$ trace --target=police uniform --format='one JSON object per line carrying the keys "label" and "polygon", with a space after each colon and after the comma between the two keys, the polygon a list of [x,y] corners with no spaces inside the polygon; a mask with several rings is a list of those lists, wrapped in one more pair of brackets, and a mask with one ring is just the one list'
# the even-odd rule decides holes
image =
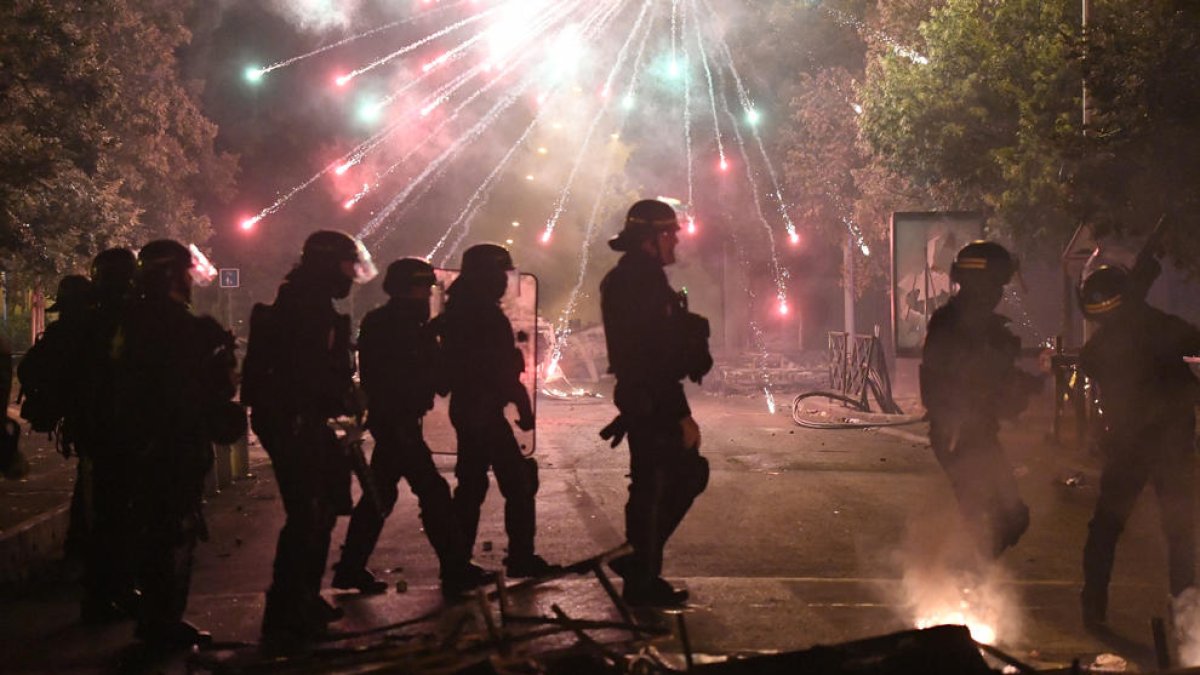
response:
{"label": "police uniform", "polygon": [[[1024,408],[1030,395],[1041,383],[1014,365],[1020,353],[1020,341],[1007,327],[1009,319],[993,311],[1012,272],[1011,266],[992,278],[957,278],[961,286],[959,292],[933,314],[928,325],[920,369],[921,396],[930,421],[930,441],[936,457],[949,478],[963,516],[975,530],[982,550],[994,557],[1016,544],[1029,525],[1029,510],[1020,497],[1014,476],[998,437],[1000,419],[1015,418]],[[955,264],[961,274],[990,274],[989,266],[1013,265],[1006,251],[991,242],[975,242],[962,249]]]}
{"label": "police uniform", "polygon": [[[616,378],[614,401],[628,437],[630,456],[630,489],[625,511],[626,537],[633,550],[632,556],[614,562],[614,569],[624,577],[626,599],[635,599],[661,578],[664,546],[700,493],[708,486],[709,466],[696,447],[684,446],[681,422],[692,415],[681,382],[692,373],[697,380],[711,367],[706,328],[699,348],[687,346],[697,341],[688,329],[689,316],[679,294],[671,288],[660,260],[636,245],[617,245],[619,238],[609,244],[625,253],[600,285],[602,314],[610,371]],[[664,203],[669,222],[666,226],[675,226],[673,212]],[[642,236],[653,236],[654,228],[648,226]],[[638,208],[636,204],[629,216],[634,219]]]}
{"label": "police uniform", "polygon": [[[119,418],[138,473],[133,498],[140,537],[138,576],[143,593],[137,635],[150,643],[194,643],[207,636],[182,621],[189,591],[193,550],[198,539],[207,536],[201,508],[205,477],[212,465],[213,415],[233,399],[235,361],[232,336],[210,317],[194,317],[186,304],[160,291],[147,291],[129,307],[114,338],[113,351],[116,360]],[[143,266],[154,265],[153,256],[167,246],[154,241],[141,251]],[[165,255],[188,251],[171,241]]]}
{"label": "police uniform", "polygon": [[80,455],[89,457],[92,465],[92,535],[88,543],[83,579],[85,593],[82,606],[83,619],[88,622],[105,621],[135,612],[138,599],[134,571],[128,560],[134,553],[132,499],[135,486],[131,453],[122,435],[115,403],[116,367],[110,357],[113,341],[129,300],[136,260],[129,249],[108,249],[93,262],[92,278],[98,295],[95,309],[90,315],[87,330],[87,343],[83,351],[87,366],[85,421],[76,440]]}
{"label": "police uniform", "polygon": [[249,342],[243,368],[241,400],[252,408],[252,427],[270,457],[284,507],[285,523],[279,535],[262,625],[263,639],[284,651],[325,634],[327,623],[340,618],[343,613],[323,600],[320,594],[332,532],[337,516],[351,513],[350,463],[329,423],[332,418],[359,413],[353,380],[354,370],[349,316],[338,312],[332,302],[348,296],[354,284],[374,278],[375,269],[362,243],[342,232],[322,229],[306,237],[299,265],[286,276],[273,305],[256,305],[252,310]]}
{"label": "police uniform", "polygon": [[[277,341],[271,346],[276,363],[266,389],[251,399],[253,429],[270,457],[286,515],[285,523],[279,535],[263,626],[266,637],[284,636],[305,639],[321,632],[329,616],[319,595],[336,517],[351,512],[350,467],[327,420],[351,412],[347,403],[353,387],[353,367],[348,316],[337,312],[321,285],[297,269],[280,288],[271,310],[271,330]],[[257,326],[252,325],[252,341]]]}
{"label": "police uniform", "polygon": [[[1108,587],[1118,539],[1142,489],[1150,482],[1154,486],[1167,545],[1170,592],[1176,596],[1195,583],[1194,470],[1195,405],[1197,401],[1197,381],[1181,358],[1200,353],[1200,331],[1181,319],[1149,306],[1136,297],[1127,297],[1111,321],[1103,320],[1081,351],[1080,364],[1084,373],[1098,386],[1102,413],[1100,448],[1104,456],[1097,503],[1089,527],[1083,562],[1085,584],[1083,594],[1085,623],[1104,622]],[[1092,305],[1090,315],[1097,319],[1094,309],[1116,310],[1123,298],[1115,296],[1110,307]]]}
{"label": "police uniform", "polygon": [[346,586],[379,591],[387,584],[354,581],[367,578],[366,564],[378,540],[385,519],[397,502],[399,480],[406,478],[419,503],[421,520],[427,537],[439,559],[444,588],[451,591],[458,589],[467,560],[453,509],[449,484],[439,473],[423,436],[422,419],[432,407],[437,386],[439,351],[436,336],[428,325],[429,301],[393,298],[384,306],[369,312],[362,321],[358,342],[361,381],[369,401],[367,425],[375,440],[370,467],[381,503],[377,507],[364,498],[359,501],[351,517],[334,585],[344,576]]}
{"label": "police uniform", "polygon": [[524,369],[524,357],[516,345],[512,325],[500,306],[512,262],[506,250],[493,244],[477,244],[463,253],[463,271],[448,290],[449,298],[444,312],[435,321],[435,329],[440,336],[450,395],[450,418],[457,436],[456,486],[452,500],[468,557],[476,540],[481,508],[489,486],[488,469],[492,470],[505,501],[504,522],[509,548],[505,563],[509,577],[539,576],[558,570],[535,553],[536,515],[536,496],[539,486],[537,461],[523,455],[504,411],[510,402],[516,405],[523,423],[533,426],[532,407],[520,376]]}

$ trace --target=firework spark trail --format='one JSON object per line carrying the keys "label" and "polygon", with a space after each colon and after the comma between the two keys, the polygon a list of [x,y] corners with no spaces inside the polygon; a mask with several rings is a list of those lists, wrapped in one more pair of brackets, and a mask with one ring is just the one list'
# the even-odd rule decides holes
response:
{"label": "firework spark trail", "polygon": [[[777,297],[782,311],[786,311],[787,303],[787,294],[786,281],[789,276],[788,271],[780,265],[774,237],[771,227],[762,210],[761,203],[759,198],[760,190],[752,168],[749,163],[744,140],[736,118],[730,110],[724,97],[721,97],[722,111],[730,118],[736,140],[742,156],[747,178],[751,187],[753,203],[758,217],[763,227],[769,246],[773,273],[777,290]],[[718,79],[723,89],[723,74],[718,70]]]}
{"label": "firework spark trail", "polygon": [[[682,41],[682,50],[684,65],[684,129],[686,156],[687,182],[687,210],[689,218],[689,231],[694,233],[694,179],[691,122],[691,75],[689,54],[687,48],[686,41]],[[686,35],[689,18],[686,5],[684,4],[681,31]]]}
{"label": "firework spark trail", "polygon": [[675,69],[677,61],[677,50],[678,36],[677,25],[678,27],[677,19],[679,11],[679,0],[672,0],[671,9],[671,68]]}
{"label": "firework spark trail", "polygon": [[342,86],[353,79],[412,51],[430,42],[466,26],[481,20],[503,8],[507,7],[509,3],[496,5],[441,29],[384,56],[360,68],[354,70],[337,78],[337,83]]}
{"label": "firework spark trail", "polygon": [[[510,94],[496,103],[466,134],[447,147],[440,155],[433,160],[398,194],[377,214],[364,226],[358,235],[360,239],[372,235],[387,218],[410,196],[417,186],[436,173],[443,164],[454,159],[471,142],[477,138],[501,116],[505,110],[518,100],[525,90],[535,82],[535,76],[530,76],[514,87]],[[388,174],[413,154],[414,150],[403,159],[388,170]],[[466,101],[453,113],[452,118],[466,105]],[[510,65],[509,69],[515,68],[523,59]]]}
{"label": "firework spark trail", "polygon": [[[796,228],[787,211],[787,202],[783,195],[777,173],[762,141],[761,135],[756,127],[752,122],[751,127],[751,135],[755,140],[762,160],[767,169],[773,188],[773,195],[777,202],[779,212],[782,218],[791,241],[795,243],[798,239]],[[717,43],[723,52],[730,72],[733,76],[740,101],[746,115],[751,116],[757,115],[756,109],[753,104],[738,72],[730,49],[723,36],[718,36]],[[702,0],[706,9],[715,17],[715,13],[708,4],[706,0]]]}
{"label": "firework spark trail", "polygon": [[[748,302],[749,328],[751,332],[752,344],[760,358],[760,362],[765,364],[768,356],[764,335],[757,321],[753,318],[757,295],[749,281],[752,275],[750,258],[743,241],[736,228],[731,227],[729,231],[738,255],[739,264],[745,279],[745,285]],[[765,398],[769,412],[773,414],[777,410],[769,371],[763,366],[759,371]]]}
{"label": "firework spark trail", "polygon": [[[594,201],[589,219],[586,226],[579,256],[580,262],[576,281],[568,296],[568,299],[560,316],[556,330],[558,336],[554,350],[554,358],[552,362],[556,363],[566,342],[569,332],[568,328],[570,316],[574,313],[590,262],[591,243],[595,237],[599,211],[603,203],[606,189],[610,179],[614,161],[614,153],[609,150],[599,184],[600,188]],[[630,79],[635,81],[641,62],[641,55],[655,24],[652,17],[641,37],[639,48],[639,56],[634,62]],[[621,113],[615,134],[619,135],[623,132],[629,115]]]}
{"label": "firework spark trail", "polygon": [[627,55],[628,48],[632,43],[634,36],[640,29],[645,17],[652,6],[650,1],[646,0],[644,3],[632,28],[629,35],[623,44],[617,55],[614,65],[609,72],[602,90],[602,93],[606,98],[610,90],[612,83],[624,62]]}
{"label": "firework spark trail", "polygon": [[[470,129],[433,160],[398,194],[360,230],[358,238],[363,239],[373,234],[379,227],[412,193],[417,187],[437,171],[446,162],[454,158],[468,144],[477,138],[500,117],[503,112],[519,99],[524,90],[532,84],[534,79],[530,78],[519,85],[516,90],[500,100]],[[405,160],[401,159],[393,168]],[[410,152],[406,157],[410,157],[414,153]]]}
{"label": "firework spark trail", "polygon": [[[374,183],[367,185],[344,204],[347,208],[351,207],[369,193],[375,190],[384,180],[412,158],[419,151],[436,138],[441,131],[458,118],[459,114],[474,101],[501,82],[502,78],[514,71],[532,56],[533,52],[527,52],[525,56],[510,63],[495,77],[464,100],[419,142],[412,146],[407,153],[381,173],[377,174]],[[421,116],[427,115],[430,110],[449,98],[451,92],[440,95],[435,92],[434,96],[439,96],[421,107]],[[553,21],[568,15],[583,3],[577,2],[559,16],[541,23],[539,29],[532,33],[533,38],[543,30],[547,29]],[[457,78],[456,88],[461,87],[468,79]],[[471,69],[476,74],[483,71],[482,66]],[[529,86],[527,81],[523,86]],[[378,142],[371,147],[377,146]]]}
{"label": "firework spark trail", "polygon": [[[698,21],[693,19],[692,23],[695,29],[695,35],[707,81],[710,106],[718,151],[720,159],[720,166],[722,170],[728,168],[722,140],[718,116],[716,108],[716,98],[714,85],[707,54],[703,43],[703,39]],[[698,14],[693,6],[692,15]]]}
{"label": "firework spark trail", "polygon": [[446,251],[440,265],[445,266],[461,244],[470,230],[467,225],[474,216],[487,202],[492,187],[515,153],[538,124],[542,111],[537,114],[514,144],[509,149],[468,200],[466,205],[459,215],[425,257],[432,259],[446,242],[452,232],[456,227],[463,226],[459,236]]}
{"label": "firework spark trail", "polygon": [[464,5],[470,4],[472,0],[460,0],[449,5],[424,11],[408,18],[390,22],[364,32],[353,35],[303,54],[294,56],[252,71],[258,77],[328,51],[344,45],[396,27],[409,24],[423,19],[427,19]]}
{"label": "firework spark trail", "polygon": [[[602,103],[593,117],[584,138],[566,182],[556,203],[554,211],[546,224],[541,239],[544,244],[549,241],[560,217],[570,196],[573,183],[584,159],[592,138],[600,120],[606,111],[606,106]],[[645,0],[634,25],[619,52],[617,58],[606,79],[606,90],[613,79],[624,58],[629,46],[637,33],[648,9],[651,5],[650,0]]]}
{"label": "firework spark trail", "polygon": [[[475,66],[460,74],[437,90],[425,100],[430,101],[421,107],[421,116],[426,115],[434,109],[451,98],[456,91],[480,74],[491,71],[491,64],[484,63]],[[548,31],[554,24],[572,14],[582,6],[580,2],[562,4],[553,12],[545,14],[529,30],[529,41],[532,42],[541,34]],[[493,80],[497,80],[513,71],[515,65],[523,62],[532,55],[528,50],[524,56],[507,65]]]}
{"label": "firework spark trail", "polygon": [[[625,101],[627,107],[631,107],[634,100],[641,70],[646,46],[648,42],[649,28],[643,38],[639,44],[637,53],[634,59],[632,74]],[[654,20],[652,17],[650,25],[652,26]]]}
{"label": "firework spark trail", "polygon": [[835,8],[828,7],[822,4],[820,8],[834,18],[835,22],[845,27],[851,27],[861,33],[867,33],[888,45],[894,53],[916,64],[924,65],[929,63],[929,59],[916,50],[901,43],[889,35],[878,30],[870,28],[866,23]]}
{"label": "firework spark trail", "polygon": [[[427,257],[431,259],[438,252],[455,228],[461,226],[462,230],[443,256],[441,265],[445,265],[455,253],[470,231],[470,223],[479,210],[485,205],[490,197],[490,191],[513,156],[537,126],[549,107],[542,106],[521,135],[510,147],[498,163],[471,196],[463,210],[430,251]],[[604,6],[599,6],[582,22],[585,29],[584,34],[590,36],[596,26],[604,27],[614,14],[608,10],[603,19],[597,18],[608,9]],[[544,95],[553,96],[560,85],[556,84]]]}

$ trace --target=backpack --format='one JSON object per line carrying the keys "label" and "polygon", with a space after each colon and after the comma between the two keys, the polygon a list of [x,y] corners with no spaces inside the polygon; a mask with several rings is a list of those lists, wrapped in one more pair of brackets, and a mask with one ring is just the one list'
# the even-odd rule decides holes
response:
{"label": "backpack", "polygon": [[77,355],[73,348],[66,326],[52,324],[29,349],[16,367],[21,389],[17,400],[21,403],[20,414],[36,432],[54,433],[68,412],[71,393],[71,365]]}
{"label": "backpack", "polygon": [[245,354],[242,365],[242,375],[240,387],[240,400],[242,404],[251,407],[265,403],[271,396],[270,392],[275,376],[279,351],[279,331],[277,327],[277,314],[273,305],[257,303],[252,308],[250,320],[250,331]]}

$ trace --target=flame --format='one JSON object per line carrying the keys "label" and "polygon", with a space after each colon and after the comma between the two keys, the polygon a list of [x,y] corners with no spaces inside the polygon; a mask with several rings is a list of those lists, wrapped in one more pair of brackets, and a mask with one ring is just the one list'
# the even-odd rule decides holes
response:
{"label": "flame", "polygon": [[991,645],[996,643],[997,636],[995,628],[987,622],[971,615],[968,607],[960,610],[944,610],[932,612],[915,620],[915,628],[923,629],[946,624],[966,626],[971,635],[972,639],[979,643]]}

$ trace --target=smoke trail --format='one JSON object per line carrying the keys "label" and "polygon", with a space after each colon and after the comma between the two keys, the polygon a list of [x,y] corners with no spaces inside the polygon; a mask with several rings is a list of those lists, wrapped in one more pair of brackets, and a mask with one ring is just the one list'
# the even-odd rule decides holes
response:
{"label": "smoke trail", "polygon": [[[749,326],[751,333],[751,340],[753,348],[758,354],[760,363],[765,363],[768,353],[763,332],[754,317],[757,295],[749,281],[752,277],[750,258],[736,227],[730,227],[730,234],[737,252],[739,263],[746,281],[745,285],[748,302]],[[769,373],[764,367],[760,368],[759,375],[762,382],[764,395],[768,410],[772,415],[777,411]]]}
{"label": "smoke trail", "polygon": [[866,23],[835,8],[828,7],[822,4],[820,8],[833,17],[836,23],[846,27],[852,27],[861,33],[869,34],[888,45],[894,53],[916,64],[925,65],[929,63],[929,59],[915,50],[901,43],[885,33],[868,27]]}
{"label": "smoke trail", "polygon": [[[600,119],[606,111],[606,106],[602,104],[591,121],[565,185],[559,196],[554,210],[547,222],[541,239],[543,243],[548,242],[569,198],[573,184]],[[607,90],[621,64],[628,49],[639,29],[651,4],[649,0],[645,0],[633,27],[618,53],[617,58],[606,79],[605,90]]]}
{"label": "smoke trail", "polygon": [[[614,155],[611,149],[606,159],[600,183],[585,230],[580,252],[577,279],[569,294],[568,299],[560,315],[556,329],[557,337],[553,351],[551,364],[556,364],[560,358],[570,332],[568,328],[570,316],[574,313],[578,303],[579,297],[590,263],[591,244],[595,237],[598,218],[611,177]],[[631,80],[636,80],[644,48],[653,29],[654,21],[653,15],[643,34],[639,43],[638,57],[634,62],[631,75]],[[629,117],[627,113],[620,115],[616,133],[621,134]]]}
{"label": "smoke trail", "polygon": [[[548,106],[542,106],[517,140],[509,148],[499,162],[482,182],[468,200],[462,211],[430,251],[427,257],[431,259],[439,251],[456,227],[462,227],[461,232],[445,253],[440,264],[444,266],[453,256],[469,232],[472,219],[488,201],[491,189],[517,150],[533,130],[539,123]],[[597,23],[599,15],[606,10],[602,4],[594,9],[583,21],[585,37],[597,32],[596,26],[605,26],[614,14],[610,11]],[[556,93],[561,83],[555,83],[544,96],[550,97]]]}
{"label": "smoke trail", "polygon": [[[723,172],[728,167],[721,135],[719,120],[716,107],[716,94],[707,54],[704,45],[698,21],[693,20],[696,39],[707,81],[710,106],[718,151],[720,159],[720,167]],[[699,14],[693,5],[692,14]]]}
{"label": "smoke trail", "polygon": [[387,23],[367,31],[350,36],[338,41],[311,51],[282,60],[264,67],[248,71],[256,78],[314,56],[319,55],[344,45],[390,29],[432,17],[463,5],[469,4],[472,0],[459,0],[447,6],[426,10],[408,18]]}
{"label": "smoke trail", "polygon": [[[512,93],[497,103],[461,138],[453,143],[436,158],[378,213],[360,231],[360,238],[364,238],[374,233],[379,227],[412,193],[416,186],[423,182],[436,172],[443,164],[454,159],[468,144],[480,136],[490,125],[496,121],[505,110],[518,100],[521,94],[536,81],[536,75],[531,75],[515,87]],[[389,169],[388,174],[413,154],[411,150],[407,157]],[[506,70],[515,69],[524,59],[512,63]],[[454,112],[455,116],[465,103]]]}
{"label": "smoke trail", "polygon": [[[443,129],[456,119],[465,108],[500,82],[503,76],[512,72],[532,56],[528,52],[526,56],[509,64],[500,74],[463,101],[421,141],[415,145],[402,157],[377,176],[373,184],[369,185],[346,202],[347,208],[351,207],[368,193],[374,190],[389,176],[408,161],[430,142],[434,140]],[[460,88],[476,74],[483,71],[483,66],[477,66],[450,83],[454,85],[449,90],[444,87],[427,100],[432,102],[421,106],[421,115],[425,116],[435,107],[450,97],[455,89]],[[555,21],[571,14],[582,3],[576,2],[556,16],[545,17],[542,23],[532,32],[532,37],[549,28]],[[457,148],[454,152],[455,157],[464,146],[459,141],[450,147]],[[500,117],[498,112],[494,117],[485,117],[489,125]],[[522,91],[533,82],[530,76],[521,87]],[[398,202],[386,209],[389,215],[398,204]],[[505,108],[515,102],[515,97],[506,102]],[[406,197],[412,193],[410,189],[403,193]],[[422,180],[430,174],[422,173]],[[367,236],[368,231],[361,236]]]}
{"label": "smoke trail", "polygon": [[[759,220],[762,225],[769,245],[772,269],[777,289],[777,296],[781,312],[785,312],[787,307],[787,295],[786,280],[790,276],[788,270],[780,265],[773,233],[762,209],[759,197],[760,193],[757,181],[754,176],[753,169],[748,161],[749,156],[745,148],[745,144],[736,118],[729,109],[724,97],[721,97],[722,110],[730,119],[738,146],[744,160],[746,175],[752,191],[752,200]],[[718,81],[724,86],[722,73],[718,70]]]}
{"label": "smoke trail", "polygon": [[[470,230],[470,223],[491,197],[492,187],[522,145],[540,122],[548,107],[541,106],[533,119],[496,165],[468,199],[462,210],[438,240],[426,257],[431,259],[440,250],[456,227],[462,227],[462,231],[446,251],[440,264],[445,265],[462,244]],[[605,25],[595,23],[605,6],[598,6],[583,21],[584,35],[589,36],[595,33],[595,25]],[[545,93],[547,97],[556,94],[560,83],[556,83]],[[604,22],[612,18],[611,10],[605,17]]]}
{"label": "smoke trail", "polygon": [[337,84],[342,85],[357,77],[416,49],[432,41],[466,26],[481,20],[507,6],[506,4],[500,4],[459,21],[390,53],[360,68],[354,70],[337,78]]}
{"label": "smoke trail", "polygon": [[[686,162],[687,180],[687,211],[689,218],[689,233],[694,233],[694,173],[691,126],[691,73],[689,53],[687,49],[686,41],[682,41],[682,48],[684,67],[684,127]],[[687,5],[683,6],[682,33],[686,35],[690,16],[687,11]]]}
{"label": "smoke trail", "polygon": [[[728,68],[734,79],[737,92],[745,114],[751,125],[751,135],[755,140],[762,160],[767,169],[773,188],[773,194],[778,204],[778,210],[785,224],[786,229],[792,242],[798,241],[798,236],[796,228],[787,211],[787,204],[782,192],[777,174],[763,143],[760,135],[755,124],[758,114],[737,70],[731,51],[723,36],[718,35],[717,43],[725,56]],[[702,0],[706,9],[715,17],[715,13],[706,0]]]}

